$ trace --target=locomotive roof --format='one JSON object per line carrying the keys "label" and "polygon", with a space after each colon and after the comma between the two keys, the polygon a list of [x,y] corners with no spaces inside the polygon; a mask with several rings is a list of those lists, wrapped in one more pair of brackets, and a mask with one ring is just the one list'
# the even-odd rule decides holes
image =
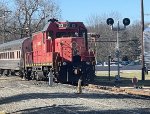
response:
{"label": "locomotive roof", "polygon": [[[80,25],[84,26],[83,22],[53,22],[57,24],[57,25],[61,24],[65,24],[69,23],[70,25],[70,23],[78,25],[80,24]],[[52,22],[48,22],[44,27],[42,31],[47,31],[49,27]],[[58,25],[58,27],[59,27],[59,26]]]}
{"label": "locomotive roof", "polygon": [[21,39],[15,40],[1,44],[0,43],[0,48],[6,47],[9,46],[18,45],[22,45],[22,44],[25,40],[29,38],[30,37],[25,37],[27,38],[23,38]]}

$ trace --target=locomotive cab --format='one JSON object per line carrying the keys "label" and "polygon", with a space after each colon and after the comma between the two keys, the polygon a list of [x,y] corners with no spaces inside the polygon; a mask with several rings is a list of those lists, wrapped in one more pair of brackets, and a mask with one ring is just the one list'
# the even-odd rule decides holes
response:
{"label": "locomotive cab", "polygon": [[66,22],[67,23],[60,23],[58,24],[59,28],[55,35],[56,35],[55,39],[54,40],[55,45],[54,52],[57,52],[59,55],[58,60],[57,57],[53,59],[57,61],[58,62],[54,62],[55,70],[56,73],[53,74],[58,74],[57,77],[57,79],[61,82],[77,82],[79,78],[82,78],[84,81],[85,82],[93,80],[95,75],[95,64],[94,66],[95,61],[94,54],[93,52],[89,52],[88,47],[87,35],[87,31],[82,22],[69,22],[71,23]]}

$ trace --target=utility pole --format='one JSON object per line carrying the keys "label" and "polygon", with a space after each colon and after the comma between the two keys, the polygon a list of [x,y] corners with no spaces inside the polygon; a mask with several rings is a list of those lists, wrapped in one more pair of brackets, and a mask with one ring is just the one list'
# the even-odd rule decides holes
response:
{"label": "utility pole", "polygon": [[143,0],[141,0],[141,23],[142,31],[141,30],[142,37],[142,43],[141,41],[142,47],[142,80],[145,80],[145,66],[144,53],[144,42],[143,44],[144,40],[143,36],[144,28],[144,9]]}

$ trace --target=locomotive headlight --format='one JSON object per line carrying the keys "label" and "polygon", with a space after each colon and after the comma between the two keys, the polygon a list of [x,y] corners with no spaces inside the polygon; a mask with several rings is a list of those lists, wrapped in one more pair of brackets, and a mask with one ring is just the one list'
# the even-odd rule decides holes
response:
{"label": "locomotive headlight", "polygon": [[74,74],[78,75],[81,74],[81,68],[75,68],[74,70]]}
{"label": "locomotive headlight", "polygon": [[90,65],[90,62],[86,62],[87,65]]}
{"label": "locomotive headlight", "polygon": [[65,62],[63,62],[64,67],[66,65],[68,64]]}

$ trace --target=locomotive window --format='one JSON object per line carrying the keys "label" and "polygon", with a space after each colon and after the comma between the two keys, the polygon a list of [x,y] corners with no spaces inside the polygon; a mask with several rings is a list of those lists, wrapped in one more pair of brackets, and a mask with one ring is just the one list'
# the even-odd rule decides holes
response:
{"label": "locomotive window", "polygon": [[7,59],[7,53],[5,53],[6,55],[5,59]]}
{"label": "locomotive window", "polygon": [[2,56],[2,60],[4,56],[2,52],[1,54]]}
{"label": "locomotive window", "polygon": [[10,59],[12,59],[12,52],[10,52]]}
{"label": "locomotive window", "polygon": [[20,58],[20,51],[17,51],[17,58]]}
{"label": "locomotive window", "polygon": [[77,37],[79,35],[75,32],[68,32],[68,36],[71,37]]}
{"label": "locomotive window", "polygon": [[79,37],[84,37],[86,33],[86,31],[82,30],[79,32]]}
{"label": "locomotive window", "polygon": [[12,52],[12,58],[14,58],[14,52]]}
{"label": "locomotive window", "polygon": [[2,54],[4,55],[3,59],[5,59],[5,53]]}
{"label": "locomotive window", "polygon": [[4,59],[4,53],[2,53],[2,59]]}
{"label": "locomotive window", "polygon": [[17,59],[18,57],[18,50],[17,52]]}
{"label": "locomotive window", "polygon": [[3,59],[5,59],[5,53],[3,53]]}
{"label": "locomotive window", "polygon": [[56,35],[57,38],[66,37],[75,37],[78,36],[74,33],[76,32],[57,32]]}
{"label": "locomotive window", "polygon": [[14,57],[14,52],[10,52],[10,58],[13,59]]}
{"label": "locomotive window", "polygon": [[19,58],[21,58],[21,54],[19,50]]}
{"label": "locomotive window", "polygon": [[2,54],[0,54],[0,59],[2,59]]}
{"label": "locomotive window", "polygon": [[2,56],[3,54],[3,59],[5,59],[5,54],[3,52]]}
{"label": "locomotive window", "polygon": [[60,38],[66,35],[66,32],[57,32],[56,34],[56,38]]}
{"label": "locomotive window", "polygon": [[8,56],[8,60],[10,58],[9,53],[10,52],[7,52]]}
{"label": "locomotive window", "polygon": [[4,60],[5,58],[5,52],[4,54]]}

